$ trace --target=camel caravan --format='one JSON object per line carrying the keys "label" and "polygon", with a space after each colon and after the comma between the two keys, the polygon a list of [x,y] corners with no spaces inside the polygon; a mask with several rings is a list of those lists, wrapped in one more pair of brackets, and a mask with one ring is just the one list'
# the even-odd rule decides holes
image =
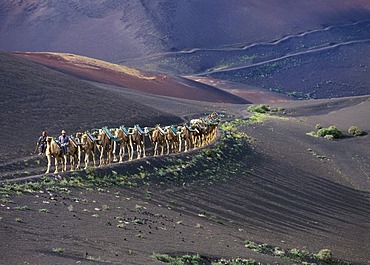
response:
{"label": "camel caravan", "polygon": [[[194,149],[203,147],[211,143],[216,137],[218,126],[221,120],[219,114],[214,112],[207,116],[191,120],[189,124],[173,125],[161,127],[158,123],[154,128],[136,126],[129,128],[122,125],[118,128],[111,128],[105,127],[84,132],[78,132],[74,135],[66,136],[64,129],[58,139],[47,135],[44,131],[37,144],[40,149],[40,154],[45,154],[48,162],[47,169],[45,173],[49,173],[53,157],[55,162],[55,169],[54,173],[58,173],[59,163],[63,172],[67,171],[67,163],[69,159],[71,171],[81,169],[81,162],[84,162],[83,168],[102,166],[109,165],[113,162],[124,163],[126,152],[128,161],[133,160],[135,155],[137,159],[146,158],[146,141],[149,141],[153,147],[153,156],[161,156],[165,154],[184,152]],[[40,146],[42,136],[45,146]]]}

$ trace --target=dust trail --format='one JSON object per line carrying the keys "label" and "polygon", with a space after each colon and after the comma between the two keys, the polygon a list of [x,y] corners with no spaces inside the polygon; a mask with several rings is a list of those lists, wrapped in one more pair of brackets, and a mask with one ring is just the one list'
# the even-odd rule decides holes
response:
{"label": "dust trail", "polygon": [[261,42],[244,45],[241,43],[228,45],[221,48],[193,48],[188,50],[184,50],[175,52],[169,52],[159,53],[151,55],[133,59],[123,60],[116,63],[120,64],[124,64],[125,61],[131,61],[146,59],[150,59],[163,56],[169,55],[192,54],[198,52],[218,52],[239,51],[243,51],[259,46],[272,46],[277,45],[287,40],[291,39],[304,37],[316,33],[325,32],[329,31],[333,29],[349,27],[357,25],[363,23],[369,23],[370,20],[362,20],[364,21],[359,21],[352,23],[345,24],[339,25],[334,25],[319,29],[315,29],[306,31],[301,33],[288,35],[270,42]]}
{"label": "dust trail", "polygon": [[319,47],[320,48],[312,48],[306,51],[305,51],[289,54],[276,58],[260,62],[244,66],[235,67],[219,70],[210,71],[196,74],[193,75],[195,76],[201,76],[208,75],[216,73],[228,72],[230,71],[247,69],[253,67],[263,65],[269,63],[271,63],[285,59],[293,57],[307,54],[314,53],[339,47],[354,44],[361,43],[370,42],[370,39],[366,39],[364,40],[360,40],[344,42],[339,43],[331,45]]}

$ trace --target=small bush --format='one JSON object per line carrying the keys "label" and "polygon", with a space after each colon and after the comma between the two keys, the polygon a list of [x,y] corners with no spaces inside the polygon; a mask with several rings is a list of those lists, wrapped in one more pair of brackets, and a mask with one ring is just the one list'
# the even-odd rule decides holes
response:
{"label": "small bush", "polygon": [[354,136],[359,136],[363,135],[363,131],[358,127],[356,126],[350,126],[348,130],[348,133]]}
{"label": "small bush", "polygon": [[107,205],[105,204],[103,206],[102,204],[102,209],[103,211],[107,211],[111,208]]}
{"label": "small bush", "polygon": [[121,224],[117,224],[117,228],[121,228],[125,229],[128,227],[124,224],[120,223]]}
{"label": "small bush", "polygon": [[335,126],[330,126],[327,128],[322,128],[317,131],[317,135],[323,137],[330,135],[334,138],[339,138],[343,137],[343,135],[342,131]]}
{"label": "small bush", "polygon": [[319,253],[315,255],[318,259],[324,262],[331,262],[332,260],[332,251],[329,249],[323,249],[319,251]]}
{"label": "small bush", "polygon": [[257,106],[250,106],[248,107],[248,111],[252,112],[263,113],[269,112],[271,109],[269,105],[265,104],[261,104]]}
{"label": "small bush", "polygon": [[260,264],[255,261],[256,260],[251,259],[247,259],[238,258],[229,260],[225,259],[220,259],[219,261],[213,262],[212,261],[212,265],[253,265]]}
{"label": "small bush", "polygon": [[52,251],[56,253],[64,253],[65,249],[63,248],[55,247],[57,248],[52,248]]}
{"label": "small bush", "polygon": [[325,135],[324,138],[330,140],[334,140],[334,136],[329,134],[327,135]]}

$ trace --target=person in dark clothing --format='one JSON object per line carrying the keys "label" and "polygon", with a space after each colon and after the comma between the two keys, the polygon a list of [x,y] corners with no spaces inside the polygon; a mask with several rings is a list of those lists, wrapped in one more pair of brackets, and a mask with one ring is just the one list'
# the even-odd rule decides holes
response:
{"label": "person in dark clothing", "polygon": [[39,137],[37,142],[36,144],[36,148],[40,149],[39,150],[39,155],[41,155],[45,154],[46,148],[47,147],[46,140],[47,138],[46,131],[43,131],[41,136]]}
{"label": "person in dark clothing", "polygon": [[67,136],[65,131],[63,130],[62,129],[62,134],[60,135],[58,140],[59,140],[63,154],[66,154],[67,152],[67,151],[69,144],[69,137]]}

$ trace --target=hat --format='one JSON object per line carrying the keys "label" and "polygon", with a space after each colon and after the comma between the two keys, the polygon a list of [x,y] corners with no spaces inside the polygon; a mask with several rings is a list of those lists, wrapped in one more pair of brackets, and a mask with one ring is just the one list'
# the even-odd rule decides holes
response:
{"label": "hat", "polygon": [[63,129],[61,133],[64,134],[67,132],[64,130]]}

